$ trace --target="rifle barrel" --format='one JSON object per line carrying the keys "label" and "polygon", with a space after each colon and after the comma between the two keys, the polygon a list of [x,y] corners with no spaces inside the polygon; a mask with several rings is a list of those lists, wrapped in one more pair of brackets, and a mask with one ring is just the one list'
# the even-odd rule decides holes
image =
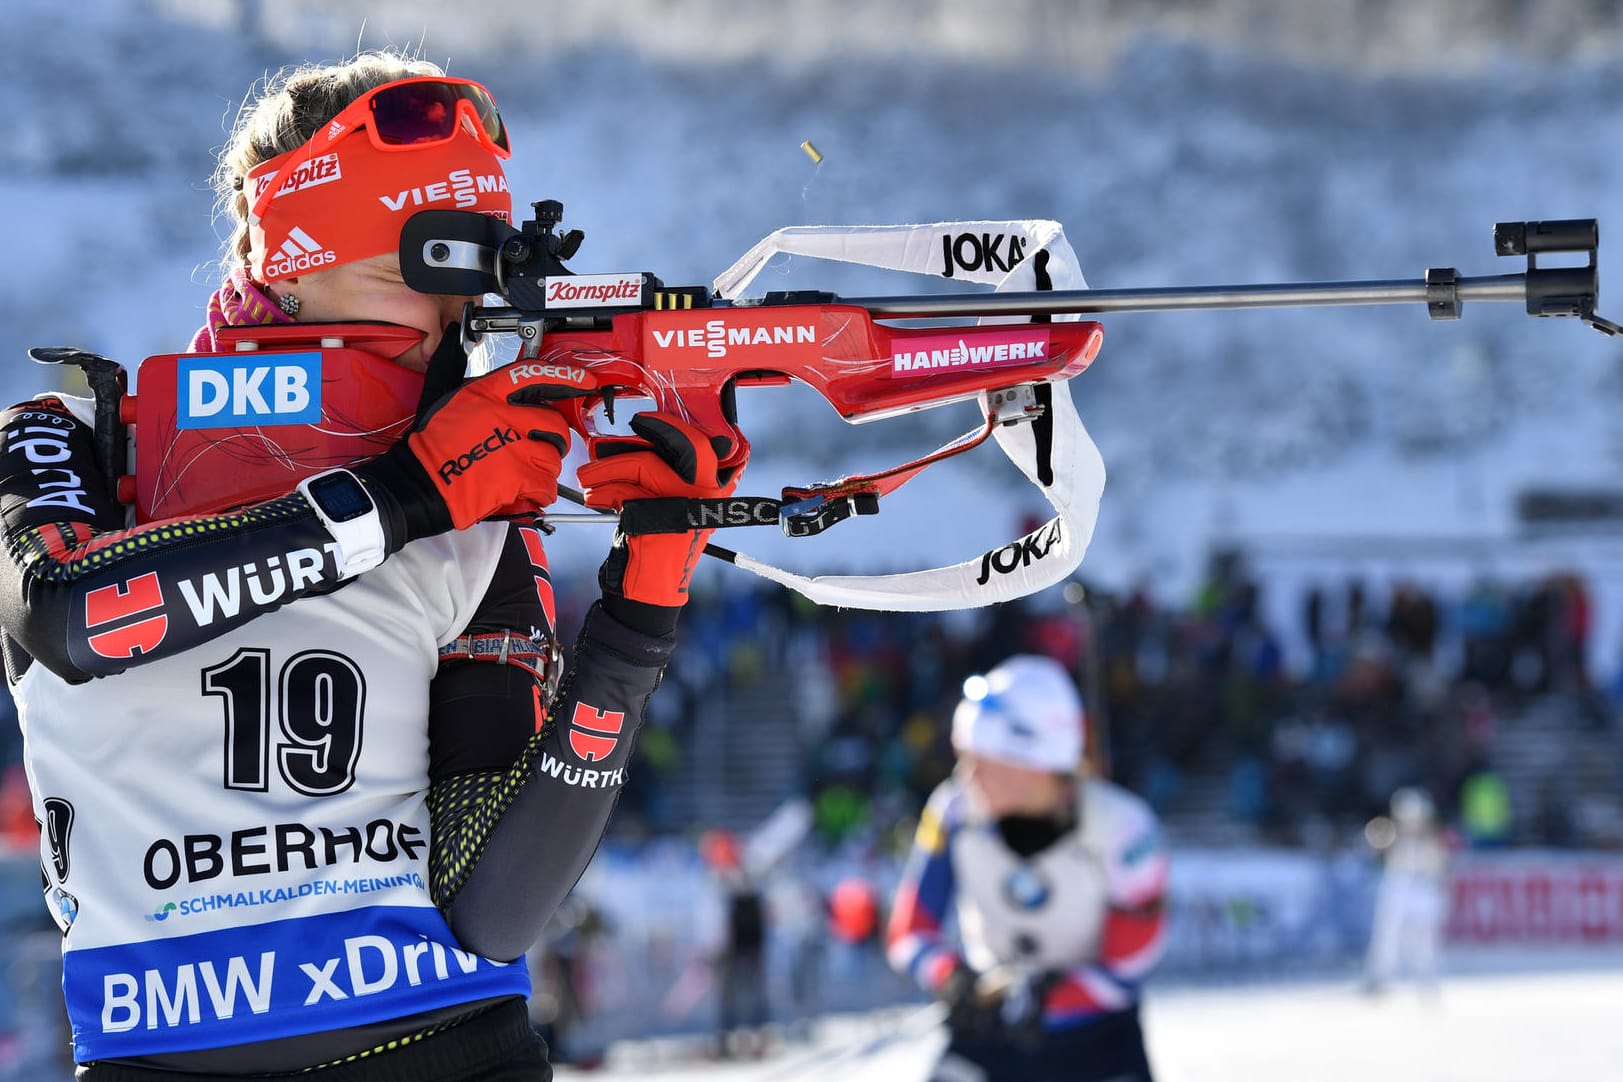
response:
{"label": "rifle barrel", "polygon": [[[875,317],[896,318],[1038,314],[1083,314],[1125,312],[1428,303],[1430,286],[1422,279],[1292,284],[1269,284],[1105,290],[1048,291],[855,298],[840,301],[868,309]],[[1525,302],[1527,295],[1525,274],[1457,278],[1451,293],[1458,301]]]}

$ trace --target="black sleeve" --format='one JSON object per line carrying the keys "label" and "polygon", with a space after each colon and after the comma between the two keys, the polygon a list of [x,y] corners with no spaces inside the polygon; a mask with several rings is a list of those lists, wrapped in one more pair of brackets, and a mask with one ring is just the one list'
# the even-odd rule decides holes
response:
{"label": "black sleeve", "polygon": [[675,639],[650,637],[624,626],[595,605],[588,614],[556,693],[544,700],[537,674],[521,666],[466,662],[443,667],[434,689],[430,741],[433,782],[429,801],[433,822],[432,891],[463,946],[495,959],[515,959],[529,949],[590,862],[617,801],[648,699],[658,685]]}
{"label": "black sleeve", "polygon": [[296,494],[222,514],[163,520],[125,530],[126,509],[107,488],[90,427],[80,422],[58,398],[43,397],[0,413],[0,523],[6,551],[0,562],[0,627],[30,657],[71,682],[111,674],[195,647],[298,598],[332,591],[340,585],[335,544],[302,496]]}
{"label": "black sleeve", "polygon": [[557,647],[550,608],[550,574],[530,558],[525,542],[525,531],[537,545],[538,530],[510,527],[507,542],[495,573],[460,642],[510,635],[512,644],[505,655],[485,649],[479,660],[463,657],[467,650],[442,651],[442,661],[430,688],[429,744],[431,785],[461,776],[505,772],[524,752],[527,742],[540,729],[545,707],[558,682]]}

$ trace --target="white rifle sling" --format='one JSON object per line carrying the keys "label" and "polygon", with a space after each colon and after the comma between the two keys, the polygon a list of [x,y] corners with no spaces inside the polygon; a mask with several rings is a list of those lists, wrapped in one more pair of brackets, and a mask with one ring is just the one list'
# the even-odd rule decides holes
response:
{"label": "white rifle sling", "polygon": [[[979,607],[1024,597],[1065,580],[1082,561],[1094,529],[1105,480],[1104,463],[1075,409],[1067,383],[1052,384],[1050,460],[1051,484],[1042,481],[1034,425],[1000,426],[993,431],[997,443],[1058,513],[1031,533],[960,563],[906,573],[805,577],[740,553],[734,562],[755,574],[788,587],[823,605],[890,611],[936,611]],[[954,277],[994,286],[995,291],[1034,291],[1037,287],[1032,255],[1046,248],[1049,287],[1056,290],[1087,288],[1076,258],[1057,221],[1032,220],[957,222],[887,226],[803,226],[780,229],[757,244],[712,283],[719,294],[735,300],[776,254],[835,260],[936,277],[943,259],[952,259],[949,238],[969,235],[1007,238],[1001,256],[954,263]],[[982,317],[980,324],[1026,322],[1025,317]],[[1022,259],[1011,267],[1005,266],[1017,242]],[[978,396],[984,414],[991,410],[985,392]],[[1056,315],[1055,321],[1075,321],[1081,316]]]}

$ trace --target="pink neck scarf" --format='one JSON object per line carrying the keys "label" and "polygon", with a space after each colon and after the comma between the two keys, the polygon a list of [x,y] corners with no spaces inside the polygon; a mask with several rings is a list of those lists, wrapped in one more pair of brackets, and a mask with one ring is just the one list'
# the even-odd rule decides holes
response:
{"label": "pink neck scarf", "polygon": [[293,323],[293,319],[281,310],[264,289],[251,281],[244,270],[239,269],[232,272],[228,279],[210,298],[205,325],[195,333],[188,352],[218,352],[217,332],[224,327]]}

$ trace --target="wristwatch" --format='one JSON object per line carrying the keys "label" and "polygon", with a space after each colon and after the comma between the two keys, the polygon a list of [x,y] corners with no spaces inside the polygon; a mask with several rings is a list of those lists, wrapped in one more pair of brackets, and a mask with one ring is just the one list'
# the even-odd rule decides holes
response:
{"label": "wristwatch", "polygon": [[306,478],[297,486],[339,548],[339,578],[347,579],[380,565],[387,555],[384,531],[379,510],[359,478],[348,469],[337,468]]}

